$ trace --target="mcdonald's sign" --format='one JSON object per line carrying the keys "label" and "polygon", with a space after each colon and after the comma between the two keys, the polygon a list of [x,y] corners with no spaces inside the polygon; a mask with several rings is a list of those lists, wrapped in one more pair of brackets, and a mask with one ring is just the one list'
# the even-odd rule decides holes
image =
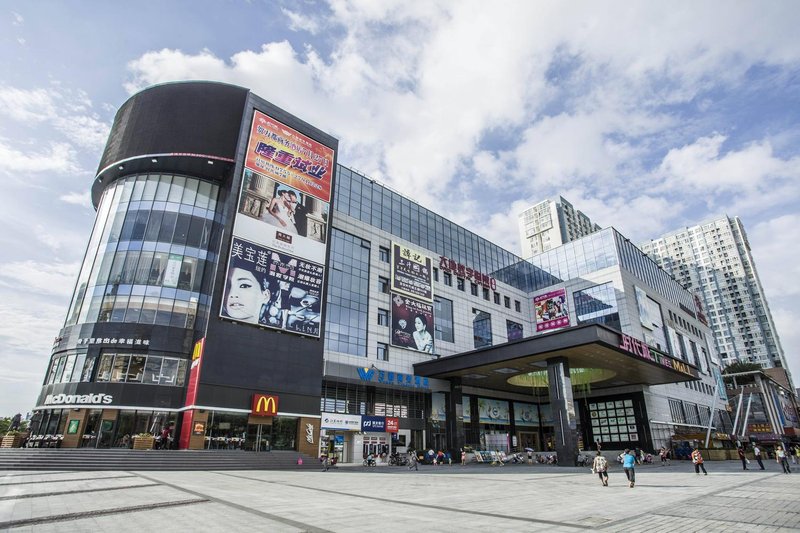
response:
{"label": "mcdonald's sign", "polygon": [[259,416],[276,416],[278,412],[278,396],[258,394],[254,394],[252,401],[252,414]]}

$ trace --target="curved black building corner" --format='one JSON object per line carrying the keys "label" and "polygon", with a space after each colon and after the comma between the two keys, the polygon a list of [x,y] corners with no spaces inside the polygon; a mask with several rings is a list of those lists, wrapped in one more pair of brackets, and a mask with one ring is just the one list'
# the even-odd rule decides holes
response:
{"label": "curved black building corner", "polygon": [[[219,320],[249,131],[255,114],[276,120],[278,127],[290,127],[299,136],[329,147],[334,155],[337,141],[240,87],[216,83],[171,83],[148,88],[130,98],[118,111],[92,187],[92,197],[97,216],[64,325],[53,346],[51,360],[32,423],[32,434],[63,435],[62,447],[116,447],[129,444],[138,433],[158,435],[167,427],[172,447],[193,448],[209,447],[204,431],[218,409],[230,416],[240,413],[247,421],[214,422],[231,429],[225,445],[250,441],[247,432],[256,432],[261,446],[297,448],[300,423],[319,426],[319,400],[322,377],[322,342],[316,337],[288,335],[269,327],[255,329],[232,320]],[[292,414],[282,421],[273,402],[271,417],[251,416],[253,396],[265,390],[280,398],[280,412]],[[283,141],[289,154],[299,149],[272,135],[276,145]],[[289,258],[272,254],[277,265]],[[331,181],[333,159],[326,178]]]}

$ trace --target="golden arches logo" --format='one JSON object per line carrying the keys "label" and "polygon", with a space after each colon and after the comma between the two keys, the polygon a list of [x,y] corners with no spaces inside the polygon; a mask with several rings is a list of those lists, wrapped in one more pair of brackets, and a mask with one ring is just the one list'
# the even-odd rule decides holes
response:
{"label": "golden arches logo", "polygon": [[278,396],[260,395],[253,395],[252,414],[263,416],[273,416],[277,415],[278,407]]}

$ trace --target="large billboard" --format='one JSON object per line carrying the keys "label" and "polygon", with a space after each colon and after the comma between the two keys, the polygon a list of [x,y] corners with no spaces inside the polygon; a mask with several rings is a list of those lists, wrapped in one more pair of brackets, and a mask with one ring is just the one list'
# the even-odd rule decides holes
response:
{"label": "large billboard", "polygon": [[222,301],[221,316],[233,320],[301,334],[320,337],[321,302],[324,268],[320,265],[248,242],[234,237],[227,275],[225,292]]}
{"label": "large billboard", "polygon": [[249,138],[236,215],[224,296],[220,312],[220,317],[319,338],[322,319],[322,296],[329,224],[333,172],[334,150],[300,133],[260,111],[255,110]]}
{"label": "large billboard", "polygon": [[251,128],[245,165],[248,169],[273,179],[287,186],[311,195],[325,202],[330,202],[333,171],[334,150],[317,142],[261,112],[256,109]]}
{"label": "large billboard", "polygon": [[392,294],[392,305],[391,322],[392,328],[391,345],[432,354],[434,353],[434,322],[433,305],[429,303],[420,301],[398,294]]}
{"label": "large billboard", "polygon": [[430,302],[433,300],[432,274],[432,262],[431,258],[415,250],[397,243],[392,243],[392,270],[391,287],[392,291],[399,292],[412,297]]}
{"label": "large billboard", "polygon": [[536,331],[539,332],[567,327],[570,325],[570,321],[566,301],[566,290],[563,288],[534,296],[534,302],[536,325]]}

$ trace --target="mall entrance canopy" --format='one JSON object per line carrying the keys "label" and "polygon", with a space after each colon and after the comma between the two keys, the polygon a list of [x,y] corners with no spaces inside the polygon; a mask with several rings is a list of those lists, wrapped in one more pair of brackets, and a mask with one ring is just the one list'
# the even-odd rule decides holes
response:
{"label": "mall entrance canopy", "polygon": [[[460,390],[463,386],[517,393],[529,392],[535,389],[547,390],[553,413],[558,457],[575,457],[577,453],[577,435],[572,387],[589,387],[593,390],[630,385],[653,385],[694,380],[699,379],[697,368],[649,347],[642,342],[630,336],[600,325],[592,324],[574,327],[425,362],[414,365],[416,375],[448,380]],[[448,423],[450,430],[456,430],[456,426]]]}

